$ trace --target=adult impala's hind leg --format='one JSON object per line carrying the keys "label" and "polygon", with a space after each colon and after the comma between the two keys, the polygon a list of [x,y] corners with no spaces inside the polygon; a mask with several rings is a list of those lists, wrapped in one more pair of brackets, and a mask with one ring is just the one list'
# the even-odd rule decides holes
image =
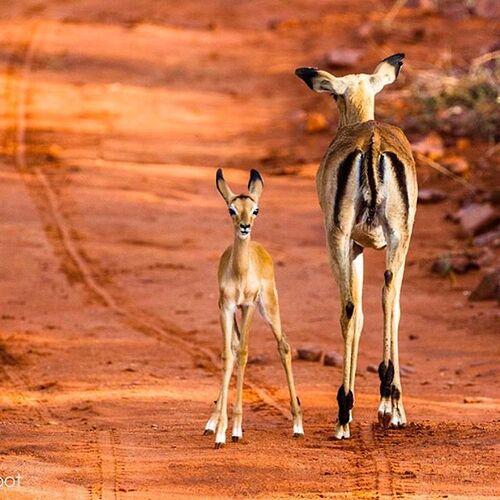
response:
{"label": "adult impala's hind leg", "polygon": [[[331,267],[336,277],[339,288],[341,307],[340,323],[344,342],[343,363],[343,373],[342,384],[337,391],[338,413],[335,435],[337,439],[350,438],[349,422],[352,418],[352,410],[354,403],[353,391],[357,357],[357,349],[362,322],[361,303],[361,297],[358,293],[362,283],[362,255],[355,249],[354,244],[349,235],[336,233],[330,236],[328,241],[331,259]],[[354,264],[355,256],[358,261]]]}
{"label": "adult impala's hind leg", "polygon": [[379,367],[380,387],[381,398],[378,413],[380,423],[385,426],[390,425],[396,427],[402,427],[407,423],[402,398],[402,392],[399,367],[398,332],[400,316],[400,294],[404,272],[405,261],[409,243],[409,236],[402,236],[403,232],[390,229],[386,231],[388,245],[386,270],[384,274],[384,285],[382,295],[384,318],[384,336],[383,359]]}
{"label": "adult impala's hind leg", "polygon": [[354,389],[357,366],[359,343],[362,331],[364,318],[362,308],[363,269],[363,248],[353,242],[352,255],[352,274],[351,279],[352,283],[353,297],[355,305],[353,317],[354,319],[354,336],[351,357],[350,389],[354,395]]}
{"label": "adult impala's hind leg", "polygon": [[261,312],[264,318],[269,324],[277,342],[278,350],[283,367],[285,371],[289,391],[291,408],[293,419],[293,433],[294,437],[298,437],[304,434],[300,401],[297,395],[294,380],[292,369],[292,355],[291,348],[285,335],[282,331],[277,290],[273,287],[269,287],[269,289],[264,291],[259,304]]}
{"label": "adult impala's hind leg", "polygon": [[255,309],[255,305],[243,307],[241,323],[239,345],[236,352],[237,364],[237,373],[236,394],[233,415],[232,441],[235,442],[242,438],[243,434],[242,425],[242,419],[243,409],[242,410],[244,374],[248,356],[248,346],[249,332],[253,316]]}
{"label": "adult impala's hind leg", "polygon": [[227,411],[229,384],[233,369],[235,359],[232,346],[232,337],[234,325],[234,309],[222,307],[220,311],[220,318],[223,335],[222,368],[222,378],[220,394],[213,412],[205,428],[205,433],[216,432],[215,447],[219,448],[225,444],[227,426],[228,422]]}

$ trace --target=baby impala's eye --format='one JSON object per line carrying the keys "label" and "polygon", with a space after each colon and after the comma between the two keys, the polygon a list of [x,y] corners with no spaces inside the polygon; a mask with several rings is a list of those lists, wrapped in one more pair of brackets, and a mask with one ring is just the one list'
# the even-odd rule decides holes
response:
{"label": "baby impala's eye", "polygon": [[232,208],[229,208],[228,211],[230,216],[234,216],[236,215],[236,211]]}
{"label": "baby impala's eye", "polygon": [[255,208],[253,212],[253,215],[256,216],[257,216],[259,212],[259,208]]}

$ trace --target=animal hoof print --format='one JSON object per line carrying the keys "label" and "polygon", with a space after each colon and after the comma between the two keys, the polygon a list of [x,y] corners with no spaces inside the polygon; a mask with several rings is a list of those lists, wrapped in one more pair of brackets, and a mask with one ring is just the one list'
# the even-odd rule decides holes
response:
{"label": "animal hoof print", "polygon": [[224,445],[224,443],[220,442],[216,442],[215,445],[215,449],[219,449],[223,447]]}

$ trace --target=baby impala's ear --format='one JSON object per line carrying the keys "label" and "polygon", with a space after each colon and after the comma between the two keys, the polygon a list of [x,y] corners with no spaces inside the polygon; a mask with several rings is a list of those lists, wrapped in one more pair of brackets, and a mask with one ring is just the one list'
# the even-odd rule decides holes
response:
{"label": "baby impala's ear", "polygon": [[376,68],[374,73],[370,77],[370,83],[375,93],[380,92],[385,85],[393,83],[397,78],[401,69],[405,55],[404,53],[398,53],[384,59]]}
{"label": "baby impala's ear", "polygon": [[295,70],[295,75],[303,80],[309,88],[317,92],[326,92],[337,95],[343,95],[345,92],[347,87],[343,78],[338,78],[325,71],[314,68],[305,67],[303,68],[299,68]]}
{"label": "baby impala's ear", "polygon": [[224,178],[222,169],[218,168],[216,175],[216,186],[219,192],[226,202],[227,203],[236,195],[232,192]]}
{"label": "baby impala's ear", "polygon": [[264,185],[263,180],[260,174],[256,169],[252,169],[250,173],[250,178],[248,184],[248,190],[251,195],[257,200],[259,199],[263,189]]}

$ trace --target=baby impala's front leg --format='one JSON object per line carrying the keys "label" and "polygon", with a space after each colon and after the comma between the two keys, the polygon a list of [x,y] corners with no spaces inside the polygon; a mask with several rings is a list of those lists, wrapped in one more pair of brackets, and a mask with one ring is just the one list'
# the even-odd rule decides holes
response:
{"label": "baby impala's front leg", "polygon": [[213,412],[205,427],[205,434],[211,434],[215,432],[215,448],[220,448],[226,443],[226,432],[228,423],[227,410],[229,386],[230,381],[234,364],[234,356],[231,344],[231,339],[234,326],[234,307],[226,307],[222,305],[220,311],[220,320],[223,333],[222,372],[222,378],[220,394]]}

